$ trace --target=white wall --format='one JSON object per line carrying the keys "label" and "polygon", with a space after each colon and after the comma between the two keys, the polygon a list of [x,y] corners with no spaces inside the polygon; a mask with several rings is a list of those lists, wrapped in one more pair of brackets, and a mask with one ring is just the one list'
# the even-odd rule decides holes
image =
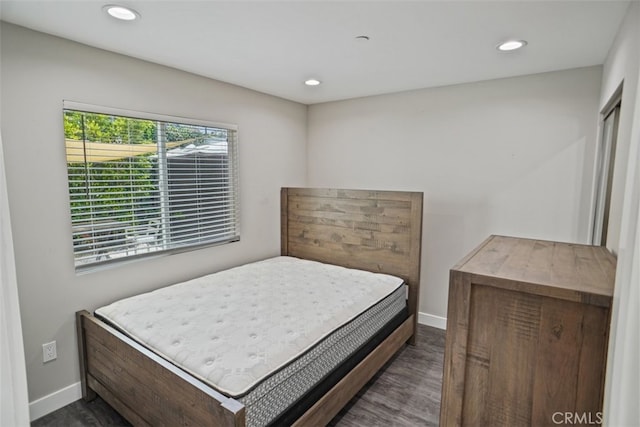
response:
{"label": "white wall", "polygon": [[601,66],[349,100],[310,106],[308,116],[308,185],[424,191],[425,197],[420,311],[437,318],[446,316],[449,268],[490,234],[500,234],[587,243],[592,176],[601,74]]}
{"label": "white wall", "polygon": [[[30,400],[35,400],[79,381],[74,320],[74,312],[81,309],[92,310],[116,299],[248,261],[279,254],[279,187],[289,185],[304,185],[306,177],[306,106],[172,69],[100,50],[3,23],[1,31],[1,96],[3,140],[22,318]],[[143,261],[78,276],[74,269],[67,189],[62,113],[62,99],[93,104],[236,124],[239,128],[241,223],[241,242]],[[46,364],[42,362],[42,343],[57,340],[58,360]]]}
{"label": "white wall", "polygon": [[640,341],[638,332],[640,299],[640,102],[638,94],[640,83],[640,3],[632,2],[604,64],[600,108],[604,107],[617,87],[624,81],[616,154],[616,158],[612,193],[610,222],[607,246],[618,253],[618,259],[607,368],[607,382],[605,390],[605,425],[616,426],[632,426],[640,423],[640,406],[637,399],[640,394]]}

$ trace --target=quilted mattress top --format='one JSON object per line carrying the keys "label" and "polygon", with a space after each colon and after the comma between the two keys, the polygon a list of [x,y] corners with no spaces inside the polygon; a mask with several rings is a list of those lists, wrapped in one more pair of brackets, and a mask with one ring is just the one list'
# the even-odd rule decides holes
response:
{"label": "quilted mattress top", "polygon": [[232,397],[241,396],[265,378],[295,359],[328,335],[386,297],[404,283],[400,278],[289,257],[277,257],[223,271],[121,300],[96,310],[96,314],[109,321],[139,342],[211,386]]}

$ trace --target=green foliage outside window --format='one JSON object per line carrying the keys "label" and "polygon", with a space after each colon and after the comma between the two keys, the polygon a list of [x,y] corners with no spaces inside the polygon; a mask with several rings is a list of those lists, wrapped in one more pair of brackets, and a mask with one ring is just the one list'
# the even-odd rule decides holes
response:
{"label": "green foliage outside window", "polygon": [[[71,206],[75,221],[113,217],[115,211],[120,219],[129,222],[133,225],[149,216],[150,210],[143,208],[141,218],[136,215],[135,206],[140,202],[150,208],[149,201],[157,187],[156,180],[153,175],[153,162],[150,154],[102,162],[68,163],[69,184],[71,199]],[[64,114],[65,139],[110,144],[157,144],[157,124],[152,121],[66,110]]]}
{"label": "green foliage outside window", "polygon": [[[68,171],[72,210],[75,221],[113,217],[115,211],[120,219],[136,225],[147,220],[157,214],[157,205],[154,201],[157,193],[157,185],[156,152],[99,162],[68,162]],[[108,145],[127,144],[157,146],[158,122],[147,120],[93,113],[64,110],[64,131],[66,140],[86,141]],[[183,141],[188,144],[203,138],[203,134],[195,126],[182,126],[178,124],[166,123],[163,130],[165,142]]]}
{"label": "green foliage outside window", "polygon": [[96,142],[111,143],[146,144],[155,144],[157,141],[157,123],[153,121],[101,114],[66,110],[64,113],[64,122],[65,138],[70,139]]}

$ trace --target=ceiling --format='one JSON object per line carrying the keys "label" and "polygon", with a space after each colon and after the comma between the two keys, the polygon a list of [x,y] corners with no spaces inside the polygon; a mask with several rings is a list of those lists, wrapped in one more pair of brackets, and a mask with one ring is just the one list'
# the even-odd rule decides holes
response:
{"label": "ceiling", "polygon": [[[602,64],[629,5],[627,1],[415,1],[293,1],[220,1],[78,0],[70,1],[0,0],[0,16],[2,20],[111,51],[169,66],[305,104],[310,104],[422,88],[455,84]],[[132,22],[117,21],[102,11],[106,3],[117,3],[134,8],[142,18]],[[503,54],[495,48],[498,43],[509,38],[526,39],[529,45],[518,51]],[[318,78],[323,83],[316,87],[304,86],[303,81],[311,77]],[[369,36],[369,41],[355,39],[362,35]]]}

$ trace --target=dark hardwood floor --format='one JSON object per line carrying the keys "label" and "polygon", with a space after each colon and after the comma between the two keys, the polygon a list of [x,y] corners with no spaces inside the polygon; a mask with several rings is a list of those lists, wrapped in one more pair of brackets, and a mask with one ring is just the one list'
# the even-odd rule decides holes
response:
{"label": "dark hardwood floor", "polygon": [[[422,325],[418,325],[417,345],[404,347],[349,403],[331,422],[330,426],[341,427],[364,426],[438,426],[444,349],[445,331]],[[101,399],[98,398],[89,403],[79,400],[33,422],[32,427],[47,427],[58,426],[71,427],[94,426],[127,426],[131,425]]]}

